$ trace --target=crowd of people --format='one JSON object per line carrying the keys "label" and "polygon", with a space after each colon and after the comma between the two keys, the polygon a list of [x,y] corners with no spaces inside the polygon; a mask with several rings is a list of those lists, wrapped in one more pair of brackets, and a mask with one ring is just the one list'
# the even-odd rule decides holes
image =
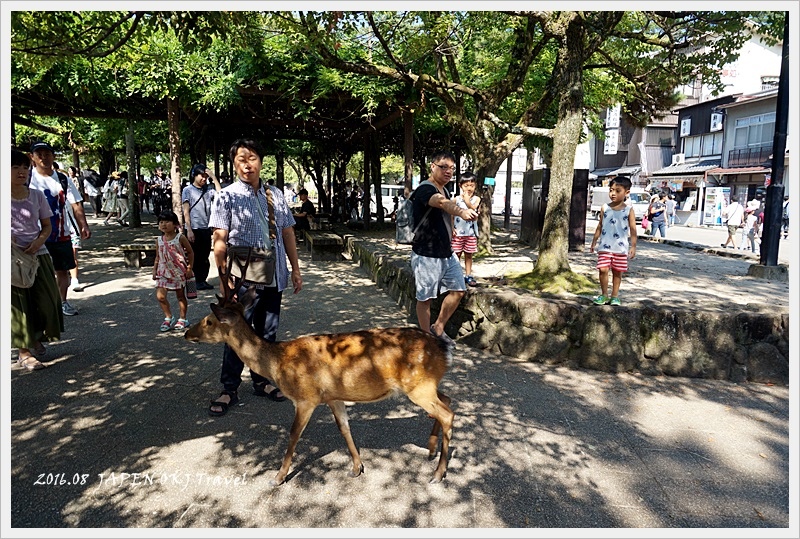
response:
{"label": "crowd of people", "polygon": [[[186,283],[195,278],[198,288],[213,288],[207,281],[210,256],[225,276],[235,275],[234,260],[240,249],[274,252],[274,262],[267,274],[256,279],[247,274],[235,295],[256,294],[243,315],[254,331],[268,341],[276,341],[283,293],[288,287],[296,294],[304,288],[297,250],[295,228],[300,221],[314,219],[315,209],[303,188],[297,193],[302,205],[294,215],[283,191],[259,178],[264,151],[254,139],[238,139],[230,148],[230,159],[238,180],[224,186],[202,162],[195,165],[181,195],[183,226],[178,215],[141,191],[138,198],[144,208],[156,211],[160,233],[152,277],[155,283],[155,298],[164,316],[159,331],[182,330],[190,326]],[[54,168],[54,151],[47,143],[35,143],[30,154],[12,150],[12,241],[28,254],[35,254],[40,264],[31,287],[12,286],[12,346],[19,349],[18,361],[26,370],[42,370],[47,352],[45,344],[59,340],[64,329],[64,317],[78,314],[67,300],[71,270],[77,268],[75,234],[79,240],[89,240],[91,233],[83,209],[77,169],[68,177]],[[481,198],[473,195],[476,181],[473,175],[461,177],[462,194],[455,198],[445,189],[455,170],[455,156],[445,151],[433,156],[429,179],[416,190],[412,208],[419,222],[412,247],[411,261],[417,278],[417,314],[420,326],[445,340],[451,340],[444,328],[473,279],[470,273],[472,257],[477,247],[477,208]],[[125,227],[132,197],[126,197],[124,171],[114,172],[104,186],[83,186],[95,217],[105,216],[104,223],[114,219]],[[208,406],[209,415],[220,418],[237,402],[244,364],[227,344],[222,352],[221,392]],[[275,382],[251,370],[253,394],[278,402],[287,400]],[[431,321],[430,303],[442,293],[447,293],[436,319]],[[174,291],[178,305],[176,317],[170,304],[170,294]],[[155,176],[163,189],[170,187],[157,169]],[[219,284],[223,295],[232,282],[227,281]],[[460,255],[464,254],[467,276],[461,268]]]}

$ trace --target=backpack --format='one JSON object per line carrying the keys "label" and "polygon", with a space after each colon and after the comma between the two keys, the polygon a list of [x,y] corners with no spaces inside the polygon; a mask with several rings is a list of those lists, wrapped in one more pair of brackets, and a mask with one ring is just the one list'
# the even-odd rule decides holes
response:
{"label": "backpack", "polygon": [[[414,191],[407,199],[402,199],[398,201],[398,208],[396,214],[396,243],[401,244],[412,244],[418,225],[415,226],[413,215],[413,207]],[[428,207],[420,224],[422,223],[432,208]],[[421,185],[427,182],[422,182]]]}

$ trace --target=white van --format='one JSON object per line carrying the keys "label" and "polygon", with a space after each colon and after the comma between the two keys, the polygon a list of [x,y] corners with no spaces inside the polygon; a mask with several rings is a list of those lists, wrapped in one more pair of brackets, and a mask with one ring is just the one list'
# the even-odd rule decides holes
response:
{"label": "white van", "polygon": [[[398,201],[403,197],[404,189],[404,184],[397,185],[383,184],[380,186],[382,205],[386,216],[390,215],[394,210],[394,197],[397,197]],[[373,196],[370,203],[370,211],[373,216],[377,213],[377,206],[375,202],[375,197]]]}
{"label": "white van", "polygon": [[[648,192],[642,188],[633,186],[625,203],[633,207],[636,221],[640,221],[646,213],[649,206],[650,196]],[[608,185],[600,187],[595,187],[591,195],[590,215],[594,218],[598,218],[602,205],[610,202]]]}

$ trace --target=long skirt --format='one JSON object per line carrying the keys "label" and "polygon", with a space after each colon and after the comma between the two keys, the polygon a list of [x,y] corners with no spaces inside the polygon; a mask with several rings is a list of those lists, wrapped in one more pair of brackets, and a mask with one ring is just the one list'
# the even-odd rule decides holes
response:
{"label": "long skirt", "polygon": [[108,213],[114,213],[118,211],[118,206],[117,195],[112,192],[108,197],[104,197],[103,205],[102,207],[102,211]]}
{"label": "long skirt", "polygon": [[37,342],[48,342],[60,340],[64,325],[61,300],[52,260],[49,254],[42,254],[37,257],[40,263],[33,286],[29,288],[20,288],[11,286],[11,348],[34,348]]}

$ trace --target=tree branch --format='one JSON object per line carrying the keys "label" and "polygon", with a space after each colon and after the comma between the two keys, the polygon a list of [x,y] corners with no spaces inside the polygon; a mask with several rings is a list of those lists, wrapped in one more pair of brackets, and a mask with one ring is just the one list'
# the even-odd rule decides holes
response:
{"label": "tree branch", "polygon": [[484,116],[490,120],[492,124],[499,128],[507,131],[512,134],[519,135],[539,136],[549,138],[553,138],[553,129],[539,128],[530,127],[522,124],[512,125],[500,119],[493,112],[483,111]]}
{"label": "tree branch", "polygon": [[[143,12],[131,12],[125,17],[121,19],[116,23],[111,26],[91,45],[81,50],[75,52],[74,54],[100,58],[108,56],[123,46],[128,41],[135,31],[141,19]],[[101,53],[95,54],[90,51],[99,48],[102,43],[118,28],[131,17],[135,17],[131,26],[123,37],[109,49]]]}
{"label": "tree branch", "polygon": [[387,56],[399,71],[403,72],[407,69],[403,64],[396,59],[389,47],[387,42],[375,23],[371,11],[366,11],[367,18],[375,36],[378,40]]}

